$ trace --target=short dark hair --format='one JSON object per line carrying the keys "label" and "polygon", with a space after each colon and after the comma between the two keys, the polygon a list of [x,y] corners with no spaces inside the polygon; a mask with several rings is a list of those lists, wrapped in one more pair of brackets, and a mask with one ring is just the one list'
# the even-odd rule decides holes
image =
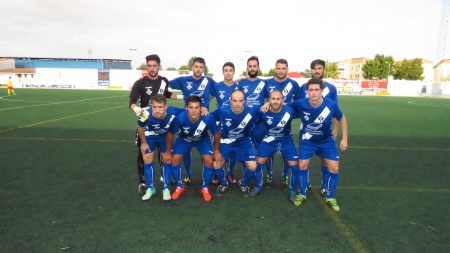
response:
{"label": "short dark hair", "polygon": [[233,72],[235,69],[235,65],[231,62],[228,62],[224,63],[222,70],[227,66],[229,66],[233,68]]}
{"label": "short dark hair", "polygon": [[288,67],[288,63],[287,60],[280,58],[282,59],[278,59],[276,62],[276,64],[281,63],[282,64],[286,64],[287,68]]}
{"label": "short dark hair", "polygon": [[159,56],[156,54],[153,54],[146,56],[146,63],[148,63],[150,61],[156,61],[158,65],[160,65],[160,61],[161,63]]}
{"label": "short dark hair", "polygon": [[259,67],[260,62],[259,64],[259,60],[257,56],[250,56],[252,57],[248,58],[247,63],[248,66],[248,62],[254,60],[256,60]]}
{"label": "short dark hair", "polygon": [[317,60],[313,60],[310,65],[311,70],[312,69],[316,66],[314,65],[318,65],[318,64],[322,66],[324,69],[325,67],[325,61],[324,61],[320,59],[315,59]]}
{"label": "short dark hair", "polygon": [[186,106],[191,102],[199,102],[200,104],[201,105],[202,105],[202,101],[201,97],[200,97],[196,95],[192,95],[188,97],[186,101]]}
{"label": "short dark hair", "polygon": [[231,97],[232,97],[234,93],[239,92],[241,92],[244,96],[244,100],[246,100],[246,96],[244,92],[243,91],[239,89],[236,89],[232,91],[230,95],[230,99],[231,101]]}
{"label": "short dark hair", "polygon": [[166,97],[162,94],[157,94],[153,96],[152,95],[151,102],[153,102],[167,104],[167,102]]}
{"label": "short dark hair", "polygon": [[206,65],[204,58],[200,57],[196,57],[195,59],[194,57],[193,64],[196,62],[200,63],[204,65]]}
{"label": "short dark hair", "polygon": [[322,91],[323,87],[323,80],[318,78],[312,78],[308,80],[306,84],[307,86],[307,90],[309,87],[309,85],[315,84],[319,84]]}

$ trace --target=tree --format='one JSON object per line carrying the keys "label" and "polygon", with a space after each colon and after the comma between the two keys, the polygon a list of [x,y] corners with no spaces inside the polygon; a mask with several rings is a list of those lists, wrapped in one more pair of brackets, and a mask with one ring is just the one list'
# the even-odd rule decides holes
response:
{"label": "tree", "polygon": [[191,70],[191,67],[190,69],[188,65],[183,65],[181,66],[180,67],[178,70]]}
{"label": "tree", "polygon": [[275,69],[273,68],[271,68],[268,73],[264,74],[264,76],[270,77],[268,76],[272,77],[275,77],[276,75]]}
{"label": "tree", "polygon": [[[338,67],[337,63],[330,63],[327,59],[326,63],[323,77],[326,78],[332,78],[334,79],[339,78],[340,74],[339,70],[338,72]],[[311,75],[311,72],[310,73]]]}
{"label": "tree", "polygon": [[391,71],[394,66],[394,64],[392,56],[388,56],[377,54],[376,54],[373,60],[370,60],[365,63],[362,68],[363,74],[363,78],[366,79],[372,79],[375,77],[381,80],[383,79],[387,79],[389,75],[392,75]]}
{"label": "tree", "polygon": [[165,70],[169,71],[173,71],[177,69],[173,67],[169,67]]}
{"label": "tree", "polygon": [[306,78],[311,78],[312,77],[311,70],[310,69],[306,69],[302,72],[299,72],[304,75],[305,75]]}
{"label": "tree", "polygon": [[147,70],[147,67],[145,63],[143,63],[138,67],[135,69],[139,70]]}
{"label": "tree", "polygon": [[405,59],[402,61],[394,64],[392,76],[393,76],[395,80],[423,80],[425,76],[422,76],[423,73],[422,60],[418,58],[411,60],[410,62]]}

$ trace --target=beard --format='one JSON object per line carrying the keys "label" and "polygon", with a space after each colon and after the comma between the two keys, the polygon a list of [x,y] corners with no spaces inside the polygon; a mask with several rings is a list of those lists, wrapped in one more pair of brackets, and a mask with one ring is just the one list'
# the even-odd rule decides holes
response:
{"label": "beard", "polygon": [[276,111],[280,109],[281,105],[282,104],[274,105],[270,104],[270,108],[271,108]]}
{"label": "beard", "polygon": [[156,77],[158,74],[158,72],[154,71],[150,72],[149,70],[148,72],[149,76],[154,77]]}
{"label": "beard", "polygon": [[256,70],[255,73],[248,72],[248,76],[251,78],[256,78],[258,76],[258,72]]}
{"label": "beard", "polygon": [[317,73],[312,76],[315,78],[322,79],[323,78],[323,74],[318,76],[318,77],[315,76],[319,75]]}

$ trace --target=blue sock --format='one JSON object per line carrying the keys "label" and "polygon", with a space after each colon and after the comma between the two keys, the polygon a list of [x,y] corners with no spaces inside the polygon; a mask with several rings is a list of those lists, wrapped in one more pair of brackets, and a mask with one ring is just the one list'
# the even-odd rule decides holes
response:
{"label": "blue sock", "polygon": [[207,188],[213,176],[214,172],[214,168],[212,167],[208,167],[204,166],[203,169],[203,181],[202,188]]}
{"label": "blue sock", "polygon": [[214,169],[214,174],[219,180],[220,184],[226,186],[227,184],[227,182],[225,178],[225,171],[223,167],[222,167],[218,169]]}
{"label": "blue sock", "polygon": [[327,189],[327,198],[334,198],[334,196],[336,189],[338,185],[339,177],[339,173],[335,173],[329,172],[328,186]]}
{"label": "blue sock", "polygon": [[327,166],[322,166],[322,179],[321,188],[327,188],[327,186],[329,175],[329,170]]}
{"label": "blue sock", "polygon": [[170,187],[170,179],[172,175],[171,165],[169,164],[163,164],[163,173],[164,185],[164,189],[169,189]]}
{"label": "blue sock", "polygon": [[144,164],[144,171],[145,179],[147,184],[147,188],[154,188],[153,181],[154,176],[154,172],[153,163],[148,163],[150,164]]}
{"label": "blue sock", "polygon": [[263,173],[263,169],[264,165],[257,162],[257,167],[255,173],[256,185],[254,186],[262,190]]}
{"label": "blue sock", "polygon": [[296,190],[299,183],[299,169],[298,165],[294,165],[289,167],[291,171],[290,186],[290,191],[294,191]]}
{"label": "blue sock", "polygon": [[306,196],[307,179],[307,170],[299,170],[299,178],[300,194]]}
{"label": "blue sock", "polygon": [[288,175],[290,169],[290,165],[289,167],[287,160],[284,158],[282,158],[282,163],[283,167],[282,178],[286,178]]}
{"label": "blue sock", "polygon": [[266,169],[269,176],[272,177],[273,177],[273,156],[270,156],[267,160],[265,164]]}
{"label": "blue sock", "polygon": [[246,166],[244,169],[244,176],[242,182],[242,186],[247,186],[250,180],[255,176],[255,172],[251,172]]}
{"label": "blue sock", "polygon": [[307,171],[307,178],[306,187],[310,187],[311,186],[310,179],[310,168],[309,165],[306,171]]}
{"label": "blue sock", "polygon": [[189,153],[184,154],[183,157],[183,162],[186,173],[186,177],[191,177],[191,165],[192,159],[190,151]]}
{"label": "blue sock", "polygon": [[[180,164],[176,165],[171,167],[172,172],[172,176],[173,174],[175,180],[178,187],[183,187],[183,184],[181,178],[181,169]],[[170,177],[166,178],[168,179],[164,178],[164,180],[168,180],[170,184]]]}

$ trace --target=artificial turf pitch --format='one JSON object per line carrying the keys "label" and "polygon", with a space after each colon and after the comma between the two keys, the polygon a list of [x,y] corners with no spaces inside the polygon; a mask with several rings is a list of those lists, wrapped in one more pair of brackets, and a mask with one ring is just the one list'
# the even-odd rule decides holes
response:
{"label": "artificial turf pitch", "polygon": [[[418,97],[393,97],[339,96],[340,105],[346,116],[349,126],[349,149],[340,153],[340,180],[336,196],[342,211],[332,212],[317,193],[320,182],[320,160],[313,157],[311,168],[312,191],[303,205],[296,208],[288,199],[288,192],[281,188],[280,156],[275,157],[275,185],[255,198],[243,198],[237,186],[231,186],[223,197],[215,197],[216,186],[209,186],[213,196],[212,202],[205,202],[200,194],[201,178],[201,163],[197,151],[193,152],[193,184],[177,201],[163,202],[158,168],[155,177],[157,195],[145,203],[137,193],[136,148],[133,144],[137,117],[127,108],[129,91],[48,90],[44,89],[16,89],[17,96],[2,96],[0,100],[0,252],[447,252],[450,247],[450,221],[448,213],[450,209],[450,100]],[[299,121],[295,119],[293,129],[297,143]],[[242,170],[239,165],[234,172],[239,179]],[[170,105],[181,106],[181,102],[169,101]]]}

